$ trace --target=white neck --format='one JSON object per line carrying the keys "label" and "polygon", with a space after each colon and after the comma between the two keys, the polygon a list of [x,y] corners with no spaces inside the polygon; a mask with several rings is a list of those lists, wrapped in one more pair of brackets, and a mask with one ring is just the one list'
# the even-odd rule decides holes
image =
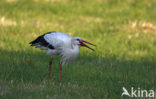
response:
{"label": "white neck", "polygon": [[64,63],[62,64],[64,64],[68,62],[71,61],[75,60],[78,56],[80,51],[80,47],[78,45],[72,44],[72,47],[64,50],[64,52],[62,54],[62,62],[66,62]]}

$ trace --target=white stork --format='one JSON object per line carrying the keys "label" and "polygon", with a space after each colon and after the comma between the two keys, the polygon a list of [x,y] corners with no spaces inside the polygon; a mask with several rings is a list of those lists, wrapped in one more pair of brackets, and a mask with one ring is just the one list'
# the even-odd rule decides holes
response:
{"label": "white stork", "polygon": [[39,48],[43,50],[47,50],[47,54],[50,55],[51,55],[51,59],[49,63],[49,81],[50,79],[51,67],[54,56],[58,55],[59,56],[61,57],[60,66],[60,82],[62,82],[62,65],[63,65],[69,62],[70,61],[71,61],[75,60],[78,56],[80,51],[80,47],[83,46],[88,48],[92,50],[93,51],[95,50],[91,48],[85,44],[83,43],[85,43],[95,46],[94,44],[88,42],[83,40],[79,37],[73,37],[65,33],[57,32],[49,32],[47,33],[46,33],[40,36],[34,40],[35,41],[30,42],[31,46],[36,46],[36,48]]}

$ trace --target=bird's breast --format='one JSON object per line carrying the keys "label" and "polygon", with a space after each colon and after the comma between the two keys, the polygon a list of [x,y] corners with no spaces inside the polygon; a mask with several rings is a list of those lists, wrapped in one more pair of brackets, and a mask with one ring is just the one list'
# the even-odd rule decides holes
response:
{"label": "bird's breast", "polygon": [[74,61],[78,56],[80,51],[80,49],[78,45],[77,47],[75,47],[71,49],[65,49],[62,54],[62,61],[64,61],[66,63],[70,61]]}

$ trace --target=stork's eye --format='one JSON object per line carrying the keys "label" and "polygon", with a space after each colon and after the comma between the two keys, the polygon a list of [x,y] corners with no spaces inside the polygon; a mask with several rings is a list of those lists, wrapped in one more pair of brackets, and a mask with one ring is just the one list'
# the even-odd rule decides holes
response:
{"label": "stork's eye", "polygon": [[78,41],[80,41],[80,39],[75,39]]}

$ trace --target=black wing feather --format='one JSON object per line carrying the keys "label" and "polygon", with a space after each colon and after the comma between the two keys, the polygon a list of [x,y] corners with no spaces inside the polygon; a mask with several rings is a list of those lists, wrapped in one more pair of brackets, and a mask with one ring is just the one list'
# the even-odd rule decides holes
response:
{"label": "black wing feather", "polygon": [[53,32],[50,32],[46,33],[40,36],[33,41],[28,44],[31,44],[31,46],[41,46],[46,47],[50,49],[54,49],[54,46],[53,46],[47,42],[44,38],[45,35]]}

